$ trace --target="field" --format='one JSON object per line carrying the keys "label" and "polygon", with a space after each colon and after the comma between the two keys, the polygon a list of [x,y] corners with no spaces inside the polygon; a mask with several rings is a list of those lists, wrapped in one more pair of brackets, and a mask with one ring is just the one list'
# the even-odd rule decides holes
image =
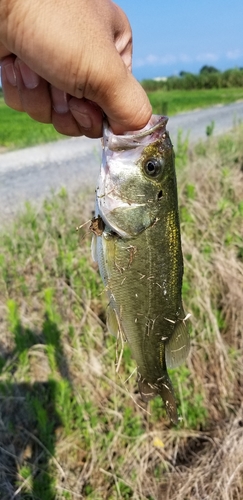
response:
{"label": "field", "polygon": [[179,141],[177,149],[177,169],[182,238],[185,268],[183,291],[185,310],[192,314],[191,351],[187,364],[171,373],[177,396],[182,420],[177,427],[170,426],[159,397],[145,407],[139,396],[129,347],[125,348],[119,373],[115,369],[116,358],[120,351],[115,339],[107,334],[105,325],[106,305],[104,290],[96,267],[90,257],[90,235],[86,225],[77,232],[75,227],[91,218],[90,197],[70,196],[63,190],[58,195],[46,200],[41,211],[36,212],[29,204],[10,229],[0,235],[0,339],[1,344],[0,377],[1,416],[0,423],[0,482],[1,500],[20,499],[37,500],[71,499],[108,500],[123,499],[148,500],[243,500],[243,416],[242,412],[243,390],[243,198],[242,194],[243,172],[242,126],[226,136],[200,143],[192,150]]}
{"label": "field", "polygon": [[[193,90],[173,90],[169,91],[163,90],[148,93],[153,108],[153,112],[159,114],[163,114],[171,116],[180,112],[192,110],[198,108],[206,107],[218,104],[225,104],[237,101],[243,98],[243,88],[225,88],[223,89]],[[6,148],[11,149],[24,147],[60,139],[65,137],[60,134],[50,125],[43,124],[33,121],[29,116],[24,113],[16,112],[6,106],[0,93],[0,150]]]}
{"label": "field", "polygon": [[0,121],[1,125],[0,130],[0,148],[6,148],[11,149],[30,146],[42,143],[53,141],[64,137],[56,131],[52,125],[43,124],[33,120],[25,113],[16,112],[5,105],[3,98],[0,93]]}
{"label": "field", "polygon": [[208,107],[218,104],[227,104],[243,99],[243,88],[224,88],[222,89],[213,89],[191,90],[172,90],[168,91],[164,90],[159,90],[152,92],[148,92],[149,99],[153,107],[153,112],[159,114],[163,114],[171,116],[181,112],[190,111],[190,110]]}

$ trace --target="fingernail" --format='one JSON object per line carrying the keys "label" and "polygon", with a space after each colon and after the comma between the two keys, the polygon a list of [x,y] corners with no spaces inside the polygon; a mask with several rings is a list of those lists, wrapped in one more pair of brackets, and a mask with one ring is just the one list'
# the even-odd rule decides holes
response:
{"label": "fingernail", "polygon": [[8,83],[12,86],[17,86],[16,74],[15,72],[14,65],[11,63],[4,65],[2,68],[3,71],[5,71],[5,73]]}
{"label": "fingernail", "polygon": [[69,108],[67,98],[67,94],[64,92],[54,87],[51,87],[52,101],[53,107],[56,112],[60,114],[64,114],[68,112],[69,110]]}
{"label": "fingernail", "polygon": [[39,85],[40,81],[40,77],[26,65],[23,61],[19,60],[18,60],[17,64],[18,64],[24,84],[27,89],[33,89],[37,87]]}
{"label": "fingernail", "polygon": [[55,111],[59,114],[64,114],[68,112],[69,110],[67,103],[63,102],[64,103],[58,102],[60,103],[57,103],[53,106]]}
{"label": "fingernail", "polygon": [[82,128],[89,129],[92,127],[92,122],[90,117],[88,114],[80,112],[78,108],[75,106],[70,106],[70,110],[76,120]]}

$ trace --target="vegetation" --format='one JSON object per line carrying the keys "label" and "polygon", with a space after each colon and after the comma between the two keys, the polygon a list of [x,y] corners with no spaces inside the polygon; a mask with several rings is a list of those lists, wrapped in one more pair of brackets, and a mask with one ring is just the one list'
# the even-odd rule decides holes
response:
{"label": "vegetation", "polygon": [[5,105],[3,97],[0,93],[0,121],[1,125],[0,130],[0,148],[20,148],[56,140],[64,137],[56,131],[52,125],[40,123],[33,120],[25,113],[17,112]]}
{"label": "vegetation", "polygon": [[243,387],[243,308],[243,207],[242,192],[243,172],[242,127],[216,140],[212,134],[192,150],[180,139],[177,148],[178,182],[185,269],[183,292],[186,311],[192,314],[192,348],[187,364],[175,370],[171,374],[180,404],[178,408],[183,419],[177,427],[170,427],[160,399],[156,398],[146,407],[138,395],[134,363],[126,346],[119,374],[115,373],[115,359],[120,347],[107,333],[105,325],[106,303],[100,278],[90,256],[90,235],[86,224],[76,233],[75,227],[91,217],[90,200],[68,195],[63,189],[59,195],[46,200],[41,211],[37,212],[29,204],[11,227],[0,234],[0,303],[1,311],[0,332],[1,352],[0,363],[1,433],[0,456],[0,483],[1,499],[51,500],[85,498],[91,500],[115,499],[154,500],[160,498],[171,500],[201,499],[220,500],[241,500],[243,496],[242,469],[243,430],[242,411]]}
{"label": "vegetation", "polygon": [[151,103],[153,107],[153,112],[158,114],[173,115],[182,112],[198,108],[206,107],[218,104],[227,104],[243,99],[243,68],[230,69],[224,72],[221,72],[212,66],[203,66],[198,75],[183,71],[180,72],[179,76],[172,76],[162,80],[143,80],[141,84],[148,94]]}
{"label": "vegetation", "polygon": [[229,69],[223,72],[222,72],[211,66],[203,66],[198,74],[194,74],[189,72],[183,71],[180,72],[179,76],[171,76],[164,80],[143,80],[141,83],[145,90],[149,92],[161,89],[169,91],[172,90],[181,90],[204,89],[218,89],[236,87],[243,87],[243,68],[239,68]]}
{"label": "vegetation", "polygon": [[[198,108],[207,107],[218,104],[227,104],[243,99],[243,68],[229,70],[222,72],[211,66],[203,66],[198,75],[182,71],[178,77],[170,77],[165,81],[145,80],[141,82],[144,88],[147,92],[153,108],[153,113],[172,116],[178,113],[192,110]],[[4,102],[2,93],[0,89],[0,151],[7,149],[20,148],[59,139],[64,137],[55,130],[52,125],[48,125],[36,122],[30,118],[27,114],[17,112],[7,107]]]}
{"label": "vegetation", "polygon": [[174,115],[178,113],[211,106],[218,104],[228,104],[243,99],[243,88],[232,88],[226,89],[190,90],[190,93],[186,90],[173,90],[169,91],[163,90],[158,90],[154,92],[149,92],[148,95],[153,108],[153,112],[157,114],[164,114],[170,116]]}

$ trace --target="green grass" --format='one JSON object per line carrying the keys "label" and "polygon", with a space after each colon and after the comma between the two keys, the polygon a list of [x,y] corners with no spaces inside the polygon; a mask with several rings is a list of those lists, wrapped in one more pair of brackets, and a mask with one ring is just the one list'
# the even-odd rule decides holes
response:
{"label": "green grass", "polygon": [[5,105],[3,98],[0,95],[0,121],[1,125],[0,130],[0,147],[11,149],[16,148],[21,148],[47,142],[53,141],[64,137],[56,131],[52,125],[39,123],[31,119],[26,113],[15,111]]}
{"label": "green grass", "polygon": [[243,171],[242,127],[216,140],[212,136],[188,152],[188,141],[178,140],[178,184],[185,271],[183,290],[185,310],[192,313],[191,353],[186,364],[171,372],[182,420],[177,427],[170,427],[160,398],[156,398],[147,407],[140,400],[129,347],[125,346],[119,374],[115,374],[116,340],[108,334],[105,326],[106,300],[100,277],[90,255],[90,235],[85,225],[78,233],[75,228],[90,217],[90,200],[67,194],[64,190],[44,202],[42,210],[36,211],[29,203],[9,229],[0,233],[0,403],[1,411],[0,434],[0,492],[4,500],[10,498],[50,500],[85,498],[91,500],[116,499],[155,500],[160,497],[181,500],[198,497],[213,500],[241,500],[243,493],[242,480],[238,472],[242,459],[243,433],[242,428],[243,304],[243,204],[242,193]]}
{"label": "green grass", "polygon": [[171,90],[173,91],[160,90],[153,92],[149,92],[148,95],[153,108],[153,112],[159,114],[164,114],[171,116],[181,112],[189,111],[195,109],[207,107],[218,104],[227,104],[243,99],[243,88],[225,88],[223,89],[193,90],[188,91],[186,90]]}

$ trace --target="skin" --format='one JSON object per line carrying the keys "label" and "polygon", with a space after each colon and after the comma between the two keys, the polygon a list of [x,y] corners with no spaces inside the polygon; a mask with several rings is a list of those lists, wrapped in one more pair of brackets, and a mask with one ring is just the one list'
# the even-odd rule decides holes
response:
{"label": "skin", "polygon": [[52,123],[58,132],[72,136],[86,135],[87,137],[96,138],[102,135],[103,111],[106,115],[114,133],[121,134],[128,130],[137,130],[145,126],[151,115],[151,106],[143,89],[131,74],[132,48],[132,34],[130,25],[124,12],[110,0],[34,0],[0,0],[0,54],[2,85],[6,105],[18,111],[25,111],[35,120],[45,123]]}
{"label": "skin", "polygon": [[[103,152],[102,168],[96,193],[97,199],[96,209],[98,230],[93,229],[97,237],[93,244],[93,256],[98,263],[101,276],[108,296],[107,323],[108,328],[118,339],[122,337],[128,341],[133,356],[137,363],[138,385],[142,397],[146,402],[157,395],[162,397],[169,417],[174,424],[178,423],[176,401],[167,369],[178,366],[184,362],[189,352],[189,335],[181,295],[183,269],[176,181],[173,146],[165,129],[167,119],[154,117],[150,120],[146,138],[139,134],[113,138],[108,130],[104,129],[104,143],[106,147]],[[124,148],[127,137],[127,149]],[[104,223],[103,229],[100,220]]]}

